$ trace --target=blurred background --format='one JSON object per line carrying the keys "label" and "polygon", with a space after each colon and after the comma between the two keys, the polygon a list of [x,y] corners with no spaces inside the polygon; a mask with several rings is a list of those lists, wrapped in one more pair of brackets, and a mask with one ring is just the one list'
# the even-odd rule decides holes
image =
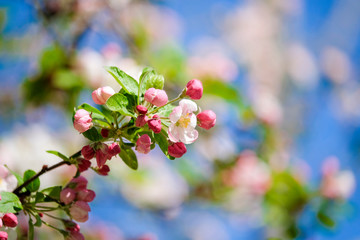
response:
{"label": "blurred background", "polygon": [[[191,78],[202,79],[205,93],[199,104],[204,109],[211,109],[217,113],[217,126],[208,132],[203,131],[199,139],[183,158],[170,161],[157,149],[146,155],[139,154],[139,170],[132,171],[118,158],[111,160],[111,171],[108,177],[100,177],[89,171],[90,188],[96,191],[97,197],[91,204],[90,220],[80,226],[87,239],[190,240],[214,239],[218,240],[265,239],[360,239],[360,193],[356,186],[359,180],[360,138],[360,71],[360,1],[354,0],[160,0],[0,0],[0,163],[9,165],[15,171],[22,172],[29,168],[38,171],[42,165],[59,161],[45,150],[55,150],[71,155],[87,143],[73,128],[71,118],[74,107],[84,102],[92,104],[91,93],[96,88],[108,85],[119,91],[116,81],[104,70],[103,66],[117,66],[138,80],[143,67],[150,66],[166,77],[165,87],[170,98],[174,98]],[[75,172],[72,168],[64,167],[53,174],[44,174],[41,187],[68,182]],[[36,232],[37,239],[62,239],[60,235],[45,226]]]}

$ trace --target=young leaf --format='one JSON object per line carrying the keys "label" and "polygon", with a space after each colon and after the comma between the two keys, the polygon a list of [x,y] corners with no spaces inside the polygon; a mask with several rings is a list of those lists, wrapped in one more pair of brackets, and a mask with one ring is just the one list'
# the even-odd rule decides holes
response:
{"label": "young leaf", "polygon": [[318,212],[317,217],[320,222],[325,226],[329,228],[333,228],[335,225],[335,223],[333,219],[332,219],[328,216],[322,212]]}
{"label": "young leaf", "polygon": [[0,208],[0,212],[3,213],[15,213],[23,209],[22,205],[18,197],[14,193],[8,192],[1,192]]}
{"label": "young leaf", "polygon": [[[36,178],[26,186],[25,187],[28,191],[33,192],[37,191],[39,189],[40,185],[40,179],[38,178]],[[24,179],[24,183],[25,182],[31,178],[35,175],[36,175],[36,172],[32,170],[28,170],[26,171],[25,171],[23,179]]]}
{"label": "young leaf", "polygon": [[91,113],[92,118],[105,119],[109,122],[111,122],[110,117],[109,119],[106,115],[96,108],[88,104],[84,103],[79,106],[78,105],[78,109],[83,109],[89,112],[90,113]]}
{"label": "young leaf", "polygon": [[136,95],[138,94],[138,90],[139,86],[137,81],[118,68],[114,66],[110,66],[112,67],[105,67],[105,68],[116,80],[122,87],[126,92],[131,94]]}
{"label": "young leaf", "polygon": [[129,102],[128,98],[124,95],[120,93],[116,93],[107,100],[106,105],[111,111],[115,111],[121,113],[122,115],[135,117],[135,115],[131,112],[129,110]]}
{"label": "young leaf", "polygon": [[65,161],[69,161],[69,160],[66,156],[61,153],[57,151],[51,150],[49,150],[45,152],[55,155],[59,157]]}
{"label": "young leaf", "polygon": [[42,190],[41,193],[42,193],[53,199],[58,200],[60,200],[60,193],[62,189],[62,186],[53,186],[55,187],[50,187]]}
{"label": "young leaf", "polygon": [[172,112],[175,107],[174,105],[169,104],[167,105],[166,105],[160,109],[157,113],[159,116],[164,117],[169,117],[170,113]]}
{"label": "young leaf", "polygon": [[133,148],[129,148],[122,146],[121,147],[121,151],[119,155],[126,165],[128,165],[131,169],[136,170],[137,170],[138,166],[137,156],[136,155],[132,149]]}
{"label": "young leaf", "polygon": [[162,131],[158,134],[154,134],[154,137],[159,146],[162,151],[170,160],[174,160],[175,158],[169,155],[168,152],[168,141],[167,139],[165,130],[160,130]]}
{"label": "young leaf", "polygon": [[94,141],[98,141],[102,139],[102,136],[100,135],[95,127],[93,127],[88,130],[82,133],[83,135],[84,136],[90,140],[96,142]]}
{"label": "young leaf", "polygon": [[36,215],[36,221],[34,225],[34,226],[39,227],[41,227],[42,223],[41,217],[38,215]]}

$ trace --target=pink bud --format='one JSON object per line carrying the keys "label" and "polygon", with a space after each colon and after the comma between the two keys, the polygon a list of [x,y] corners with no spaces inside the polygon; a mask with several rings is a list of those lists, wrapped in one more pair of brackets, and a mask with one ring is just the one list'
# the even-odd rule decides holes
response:
{"label": "pink bud", "polygon": [[85,238],[80,232],[72,231],[71,230],[70,235],[65,239],[68,240],[85,240]]}
{"label": "pink bud", "polygon": [[164,106],[168,101],[168,97],[165,91],[163,90],[153,88],[149,88],[145,93],[145,97],[144,95],[146,101],[158,107]]}
{"label": "pink bud", "polygon": [[86,160],[90,160],[94,157],[95,153],[94,149],[89,145],[87,145],[83,147],[81,151],[81,153]]}
{"label": "pink bud", "polygon": [[143,135],[137,139],[136,146],[136,150],[141,153],[146,154],[150,152],[151,148],[151,138],[146,134]]}
{"label": "pink bud", "polygon": [[78,232],[80,231],[80,227],[76,222],[69,220],[64,220],[63,218],[63,222],[66,230],[72,232]]}
{"label": "pink bud", "polygon": [[89,202],[93,201],[96,195],[95,192],[89,189],[84,189],[86,190],[80,190],[82,191],[78,192],[77,196],[77,200],[88,202]]}
{"label": "pink bud", "polygon": [[91,210],[87,202],[81,201],[76,201],[70,208],[70,214],[73,219],[79,222],[86,222],[88,219],[88,212],[92,211]]}
{"label": "pink bud", "polygon": [[201,127],[208,130],[214,126],[216,122],[216,115],[213,111],[209,110],[207,110],[202,112],[197,115],[197,118],[199,122],[199,127]]}
{"label": "pink bud", "polygon": [[82,176],[78,176],[80,177],[74,178],[72,179],[69,184],[69,187],[75,190],[75,192],[78,192],[79,191],[87,188],[87,184],[88,182],[86,178]]}
{"label": "pink bud", "polygon": [[107,129],[102,129],[101,132],[102,137],[107,138],[109,135],[109,130]]}
{"label": "pink bud", "polygon": [[91,165],[91,162],[88,160],[81,158],[79,158],[77,159],[78,163],[78,170],[81,172],[83,172],[89,169]]}
{"label": "pink bud", "polygon": [[1,218],[0,219],[0,228],[3,227],[3,222]]}
{"label": "pink bud", "polygon": [[7,232],[1,231],[0,232],[0,240],[7,240],[8,239],[8,235]]}
{"label": "pink bud", "polygon": [[73,124],[75,129],[81,133],[85,132],[86,131],[92,127],[92,119],[90,115],[90,113],[83,109],[78,109],[80,110],[77,110],[74,116],[74,122]]}
{"label": "pink bud", "polygon": [[110,98],[113,94],[114,96],[115,92],[111,87],[107,86],[96,89],[92,92],[92,96],[93,100],[96,104],[102,105],[105,104],[109,97]]}
{"label": "pink bud", "polygon": [[18,221],[16,215],[12,213],[6,213],[3,217],[2,219],[4,226],[8,227],[12,227],[12,228],[17,226],[18,225]]}
{"label": "pink bud", "polygon": [[187,150],[184,143],[180,142],[178,142],[168,146],[168,151],[169,155],[173,157],[178,158],[182,157],[187,151]]}
{"label": "pink bud", "polygon": [[108,154],[110,157],[111,159],[111,157],[115,156],[121,152],[120,146],[116,143],[112,143],[108,148]]}
{"label": "pink bud", "polygon": [[146,114],[148,110],[145,106],[139,105],[136,106],[137,111],[141,114]]}
{"label": "pink bud", "polygon": [[69,188],[64,188],[60,193],[60,201],[67,205],[74,201],[75,197],[76,197],[76,193],[73,189]]}
{"label": "pink bud", "polygon": [[200,100],[203,94],[203,86],[201,81],[196,79],[193,79],[189,81],[186,86],[186,95],[190,97],[190,98],[194,100]]}
{"label": "pink bud", "polygon": [[97,172],[98,174],[103,176],[107,176],[110,171],[110,169],[108,165],[103,165],[102,167],[97,170]]}
{"label": "pink bud", "polygon": [[160,133],[162,128],[161,121],[162,120],[158,119],[158,116],[156,115],[154,115],[152,119],[148,120],[148,122],[147,122],[150,129],[155,133]]}
{"label": "pink bud", "polygon": [[146,125],[147,121],[148,121],[148,117],[145,115],[139,115],[136,120],[135,125],[137,127],[144,127],[142,126]]}
{"label": "pink bud", "polygon": [[108,160],[107,156],[108,155],[104,153],[104,152],[99,149],[96,152],[96,159],[98,167],[102,167],[106,162]]}

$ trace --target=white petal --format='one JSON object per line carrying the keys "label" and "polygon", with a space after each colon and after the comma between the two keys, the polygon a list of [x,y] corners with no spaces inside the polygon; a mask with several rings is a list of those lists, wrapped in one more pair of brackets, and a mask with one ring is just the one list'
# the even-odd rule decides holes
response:
{"label": "white petal", "polygon": [[182,134],[183,133],[182,128],[175,126],[175,124],[171,124],[169,127],[168,132],[169,139],[173,142],[179,142],[180,140],[180,134]]}
{"label": "white petal", "polygon": [[175,107],[171,113],[170,112],[169,118],[172,123],[176,123],[180,118],[182,114],[182,108],[180,106],[176,106],[178,107]]}
{"label": "white petal", "polygon": [[196,127],[197,123],[197,119],[195,114],[191,114],[190,117],[190,123],[188,127],[189,129],[189,127],[194,128]]}
{"label": "white petal", "polygon": [[183,116],[184,115],[188,113],[191,113],[197,110],[197,105],[196,103],[192,101],[187,99],[184,99],[180,101],[179,104],[181,106],[183,114],[182,112]]}
{"label": "white petal", "polygon": [[184,131],[184,134],[180,135],[180,140],[185,144],[190,144],[194,142],[198,137],[198,131],[194,129],[190,130],[192,131]]}

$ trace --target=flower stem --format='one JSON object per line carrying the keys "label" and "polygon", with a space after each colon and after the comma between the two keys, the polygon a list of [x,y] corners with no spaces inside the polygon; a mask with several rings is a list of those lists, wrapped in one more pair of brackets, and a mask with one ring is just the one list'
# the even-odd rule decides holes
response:
{"label": "flower stem", "polygon": [[179,100],[183,98],[183,94],[180,94],[178,97],[170,101],[166,104],[162,106],[155,109],[149,113],[147,114],[151,114],[155,113],[160,109],[170,104]]}

